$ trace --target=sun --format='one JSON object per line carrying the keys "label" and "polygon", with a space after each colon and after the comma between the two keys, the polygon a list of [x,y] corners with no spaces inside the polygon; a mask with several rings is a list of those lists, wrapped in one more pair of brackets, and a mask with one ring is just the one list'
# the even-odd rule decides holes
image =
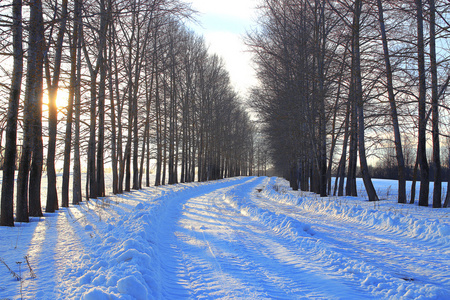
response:
{"label": "sun", "polygon": [[69,91],[65,88],[59,88],[57,93],[56,104],[59,110],[67,107],[68,105]]}
{"label": "sun", "polygon": [[[63,109],[67,108],[68,104],[69,93],[68,89],[59,87],[61,88],[58,89],[56,100],[56,104],[59,111]],[[45,91],[43,95],[43,107],[44,111],[48,111],[48,107],[49,101],[48,91]]]}

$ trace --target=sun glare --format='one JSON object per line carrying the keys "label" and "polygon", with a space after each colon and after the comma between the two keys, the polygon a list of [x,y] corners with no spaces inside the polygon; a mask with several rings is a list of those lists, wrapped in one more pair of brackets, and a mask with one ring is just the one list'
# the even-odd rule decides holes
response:
{"label": "sun glare", "polygon": [[57,95],[56,102],[58,109],[61,109],[67,107],[68,104],[69,92],[68,90],[64,88],[59,88],[58,91]]}
{"label": "sun glare", "polygon": [[[60,110],[66,108],[68,104],[69,92],[67,89],[63,88],[59,88],[57,94],[56,102],[58,110]],[[43,97],[44,111],[48,110],[48,106],[49,100],[47,91],[45,91]]]}

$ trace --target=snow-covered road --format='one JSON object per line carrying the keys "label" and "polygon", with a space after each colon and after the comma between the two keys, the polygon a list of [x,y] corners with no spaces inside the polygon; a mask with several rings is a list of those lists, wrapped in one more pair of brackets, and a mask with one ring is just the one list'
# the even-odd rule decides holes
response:
{"label": "snow-covered road", "polygon": [[[148,189],[113,198],[106,202],[96,202],[95,208],[85,206],[61,210],[56,217],[47,217],[35,226],[22,227],[23,242],[17,242],[13,229],[0,229],[2,233],[10,234],[9,247],[0,244],[1,256],[12,268],[16,268],[13,262],[28,253],[37,279],[24,277],[21,284],[23,298],[122,299],[394,299],[450,299],[450,227],[448,213],[438,213],[435,218],[419,219],[418,214],[408,213],[397,207],[387,209],[353,198],[319,198],[311,194],[290,191],[282,179],[262,177],[241,177],[214,182],[185,184]],[[0,265],[0,298],[20,298],[19,286]],[[46,237],[34,241],[33,233]]]}
{"label": "snow-covered road", "polygon": [[[166,293],[164,298],[173,299],[178,296],[198,298],[218,298],[227,297],[239,299],[245,298],[264,299],[322,298],[327,299],[348,297],[366,294],[358,286],[342,278],[337,279],[326,265],[326,261],[314,261],[311,256],[312,252],[301,247],[305,240],[316,240],[304,227],[302,223],[297,228],[294,219],[285,221],[275,204],[269,208],[267,199],[257,194],[256,188],[264,183],[262,178],[255,178],[230,187],[216,190],[210,193],[188,199],[181,210],[172,221],[173,225],[161,241],[168,253],[166,264],[170,273],[164,283]],[[251,200],[267,200],[260,203]],[[292,209],[290,214],[296,213]]]}
{"label": "snow-covered road", "polygon": [[167,266],[170,271],[166,281],[166,299],[172,299],[179,295],[197,298],[220,297],[265,299],[286,299],[309,298],[335,299],[378,298],[382,296],[419,296],[446,295],[444,290],[440,295],[438,286],[450,286],[448,250],[439,250],[425,241],[418,240],[388,229],[384,230],[351,219],[333,216],[278,201],[263,193],[264,187],[273,186],[275,179],[270,182],[262,178],[253,178],[237,185],[188,199],[179,213],[174,214],[173,225],[161,241],[168,253]]}

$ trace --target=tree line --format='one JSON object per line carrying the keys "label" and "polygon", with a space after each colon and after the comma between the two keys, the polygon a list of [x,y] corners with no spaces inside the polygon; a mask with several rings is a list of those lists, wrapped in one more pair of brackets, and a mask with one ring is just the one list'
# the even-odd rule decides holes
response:
{"label": "tree line", "polygon": [[[447,104],[449,79],[449,19],[450,5],[448,1],[430,0],[410,0],[406,1],[324,0],[262,0],[259,7],[258,28],[248,34],[246,41],[254,53],[260,85],[253,90],[251,102],[262,120],[274,167],[289,180],[293,189],[310,190],[324,196],[332,194],[357,196],[356,182],[357,170],[361,173],[369,200],[376,201],[378,197],[372,183],[369,165],[382,150],[393,144],[399,203],[415,202],[415,182],[420,176],[419,205],[429,206],[430,168],[432,164],[434,185],[432,207],[448,206],[450,195],[442,196],[442,175],[441,145],[448,136],[449,117]],[[406,185],[407,171],[413,168],[411,198],[407,199]],[[332,174],[337,176],[333,186],[331,179]]]}
{"label": "tree line", "polygon": [[[252,174],[253,144],[253,126],[237,94],[233,88],[223,62],[218,56],[209,54],[205,41],[184,24],[195,16],[189,4],[175,0],[32,0],[25,2],[14,0],[0,5],[1,55],[2,63],[1,106],[0,135],[3,170],[1,202],[1,225],[14,227],[14,196],[15,198],[15,222],[28,222],[30,216],[42,216],[41,195],[41,182],[44,168],[48,179],[45,212],[53,212],[61,206],[66,207],[86,199],[106,196],[105,163],[112,170],[112,193],[117,194],[146,186],[218,179],[227,177]],[[61,200],[58,200],[56,162],[63,160]],[[61,90],[68,90],[67,107],[58,107],[57,100]],[[18,160],[17,191],[14,195],[16,161]],[[82,182],[82,169],[87,171],[86,180]],[[154,182],[150,176],[154,167]],[[42,104],[47,97],[48,105]]]}

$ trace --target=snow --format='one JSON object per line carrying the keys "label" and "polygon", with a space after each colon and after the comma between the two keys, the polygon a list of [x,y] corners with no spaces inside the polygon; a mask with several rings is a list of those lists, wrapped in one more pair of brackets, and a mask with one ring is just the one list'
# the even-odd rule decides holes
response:
{"label": "snow", "polygon": [[395,181],[375,180],[375,185],[384,200],[375,203],[366,201],[363,193],[360,197],[320,197],[310,193],[292,191],[284,179],[263,177],[239,177],[212,182],[180,184],[150,188],[82,203],[39,218],[32,218],[30,223],[16,223],[15,228],[0,227],[0,299],[280,299],[450,299],[450,215],[448,210],[395,203]]}

